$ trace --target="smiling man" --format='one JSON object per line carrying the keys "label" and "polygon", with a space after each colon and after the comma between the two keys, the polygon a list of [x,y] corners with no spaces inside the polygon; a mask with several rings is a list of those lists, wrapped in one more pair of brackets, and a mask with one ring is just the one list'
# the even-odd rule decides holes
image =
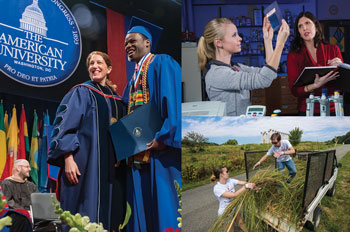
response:
{"label": "smiling man", "polygon": [[14,209],[19,208],[25,209],[29,211],[31,202],[30,197],[31,193],[37,192],[37,188],[35,184],[27,180],[30,175],[29,173],[31,169],[29,164],[27,160],[23,159],[19,159],[14,162],[13,175],[7,178],[1,182],[1,186],[6,199],[8,203],[9,207]]}
{"label": "smiling man", "polygon": [[271,138],[271,143],[273,144],[266,154],[254,165],[253,169],[254,169],[258,166],[270,156],[273,155],[277,160],[277,167],[280,171],[284,170],[285,166],[286,166],[289,171],[290,178],[287,181],[289,184],[295,176],[296,174],[296,167],[294,162],[290,156],[290,155],[295,153],[295,150],[288,140],[281,140],[281,136],[280,134],[276,132],[276,133],[272,134],[270,140]]}
{"label": "smiling man", "polygon": [[25,232],[32,231],[30,219],[30,211],[29,213],[31,202],[30,197],[31,193],[38,192],[37,188],[35,184],[26,179],[30,177],[29,173],[31,169],[29,164],[27,160],[23,159],[19,159],[14,162],[13,175],[7,178],[0,183],[0,187],[4,191],[2,191],[8,204],[8,209],[6,214],[12,218],[12,225],[9,231],[12,232]]}
{"label": "smiling man", "polygon": [[[137,18],[133,17],[130,28],[125,38],[125,50],[128,56],[128,60],[135,63],[135,71],[127,87],[124,91],[124,95],[123,99],[128,103],[128,114],[150,101],[155,104],[161,117],[164,121],[162,127],[155,135],[154,139],[147,144],[148,148],[146,151],[131,157],[131,166],[128,171],[127,190],[127,199],[132,208],[132,214],[128,226],[128,231],[163,231],[171,227],[175,229],[178,224],[177,217],[181,216],[177,212],[179,205],[179,201],[174,184],[175,179],[181,185],[181,69],[178,63],[170,56],[163,54],[152,54],[151,50],[155,48],[156,42],[160,36],[161,28]],[[145,120],[141,118],[138,120]]]}

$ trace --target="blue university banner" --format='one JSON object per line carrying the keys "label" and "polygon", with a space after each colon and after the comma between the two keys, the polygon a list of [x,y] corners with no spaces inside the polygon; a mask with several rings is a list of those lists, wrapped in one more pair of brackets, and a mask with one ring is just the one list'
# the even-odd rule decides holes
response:
{"label": "blue university banner", "polygon": [[78,66],[81,55],[81,35],[77,24],[71,12],[61,0],[0,0],[0,70],[12,79],[27,85],[38,87],[45,87],[57,85],[70,77]]}

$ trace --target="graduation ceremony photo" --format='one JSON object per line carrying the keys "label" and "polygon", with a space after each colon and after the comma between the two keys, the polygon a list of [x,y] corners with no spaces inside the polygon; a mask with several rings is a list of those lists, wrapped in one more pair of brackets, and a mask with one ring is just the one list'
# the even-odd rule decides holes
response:
{"label": "graduation ceremony photo", "polygon": [[1,198],[0,211],[0,231],[28,232],[35,231],[181,231],[181,44],[181,0],[126,1],[80,0],[16,0],[12,1],[1,1],[0,32],[0,191]]}

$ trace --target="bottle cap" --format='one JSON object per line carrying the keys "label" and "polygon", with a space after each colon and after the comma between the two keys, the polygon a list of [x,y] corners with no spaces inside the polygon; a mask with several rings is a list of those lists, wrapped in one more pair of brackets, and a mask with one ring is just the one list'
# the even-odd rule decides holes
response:
{"label": "bottle cap", "polygon": [[322,88],[322,95],[326,96],[328,99],[327,88]]}

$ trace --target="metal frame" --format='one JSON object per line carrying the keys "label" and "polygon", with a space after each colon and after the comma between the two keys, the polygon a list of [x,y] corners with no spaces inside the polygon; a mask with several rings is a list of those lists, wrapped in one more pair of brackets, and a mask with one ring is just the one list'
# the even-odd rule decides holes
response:
{"label": "metal frame", "polygon": [[310,171],[311,159],[316,156],[325,156],[325,160],[322,174],[322,182],[320,186],[318,187],[314,197],[313,198],[317,195],[317,191],[323,186],[328,183],[329,179],[328,181],[325,177],[327,168],[328,160],[329,157],[332,151],[333,155],[332,169],[330,178],[333,176],[334,172],[334,167],[335,169],[334,163],[334,159],[336,159],[336,155],[335,157],[336,151],[334,150],[326,150],[328,151],[323,151],[313,152],[309,154],[308,153],[307,165],[305,181],[304,187],[303,200],[302,207],[304,211],[309,206],[312,201],[308,202],[309,203],[305,202],[306,200],[309,180]]}
{"label": "metal frame", "polygon": [[[264,150],[265,151],[245,151],[244,154],[245,165],[246,175],[246,181],[250,180],[249,179],[249,171],[248,167],[247,156],[248,154],[257,153],[265,153],[264,155],[268,152]],[[277,163],[275,158],[274,160],[275,168],[277,168]]]}

